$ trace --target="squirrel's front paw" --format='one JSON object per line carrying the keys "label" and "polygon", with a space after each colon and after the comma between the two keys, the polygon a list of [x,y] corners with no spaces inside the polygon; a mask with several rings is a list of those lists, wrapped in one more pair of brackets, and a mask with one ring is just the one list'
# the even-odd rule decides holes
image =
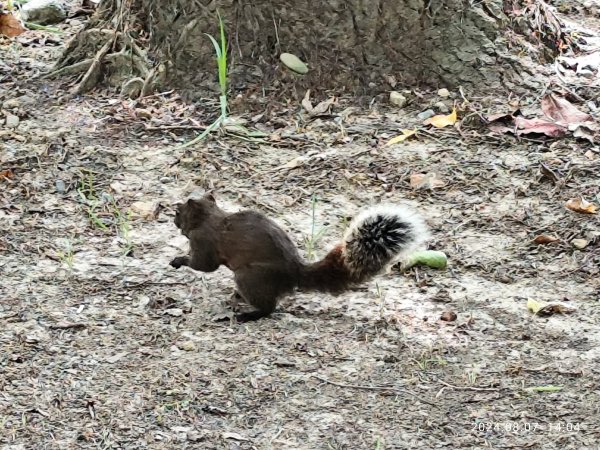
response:
{"label": "squirrel's front paw", "polygon": [[170,265],[176,269],[178,269],[183,266],[187,265],[187,257],[175,257],[170,263]]}

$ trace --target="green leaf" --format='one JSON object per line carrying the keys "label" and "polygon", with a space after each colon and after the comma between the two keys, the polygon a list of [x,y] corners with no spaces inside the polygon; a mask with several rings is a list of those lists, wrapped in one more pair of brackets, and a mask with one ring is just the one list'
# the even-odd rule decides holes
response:
{"label": "green leaf", "polygon": [[292,54],[288,53],[283,53],[280,55],[280,59],[284,65],[294,72],[301,74],[305,74],[309,71],[307,65],[303,62],[296,56]]}
{"label": "green leaf", "polygon": [[558,392],[562,390],[564,386],[546,385],[544,386],[535,386],[524,389],[529,392]]}

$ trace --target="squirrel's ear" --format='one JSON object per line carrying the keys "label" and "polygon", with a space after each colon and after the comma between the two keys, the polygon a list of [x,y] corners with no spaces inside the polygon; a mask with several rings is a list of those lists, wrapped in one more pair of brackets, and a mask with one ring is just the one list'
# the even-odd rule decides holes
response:
{"label": "squirrel's ear", "polygon": [[213,193],[211,192],[212,193],[207,193],[204,198],[209,201],[216,204],[216,199]]}

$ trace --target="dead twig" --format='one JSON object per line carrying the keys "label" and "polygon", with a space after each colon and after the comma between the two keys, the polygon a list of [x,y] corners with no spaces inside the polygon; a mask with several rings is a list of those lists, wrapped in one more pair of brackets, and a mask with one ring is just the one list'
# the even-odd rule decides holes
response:
{"label": "dead twig", "polygon": [[471,386],[455,386],[438,379],[437,381],[447,387],[452,388],[457,390],[461,390],[482,391],[486,391],[493,392],[500,391],[500,388],[483,388]]}
{"label": "dead twig", "polygon": [[318,375],[313,375],[311,376],[323,382],[339,387],[345,388],[366,390],[379,391],[390,391],[398,393],[405,393],[417,398],[422,402],[428,404],[432,406],[438,407],[438,405],[432,402],[427,401],[420,395],[409,390],[402,388],[402,389],[394,387],[388,386],[359,385],[339,383],[330,380],[325,378]]}

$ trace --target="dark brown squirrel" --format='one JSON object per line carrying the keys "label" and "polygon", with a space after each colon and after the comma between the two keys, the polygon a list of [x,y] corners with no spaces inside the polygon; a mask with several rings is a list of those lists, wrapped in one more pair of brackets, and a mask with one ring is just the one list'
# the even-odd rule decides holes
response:
{"label": "dark brown squirrel", "polygon": [[233,271],[238,294],[256,310],[236,315],[238,321],[254,320],[270,315],[275,309],[279,298],[296,290],[328,292],[335,295],[370,279],[403,257],[409,251],[424,242],[428,236],[427,228],[422,218],[413,211],[403,206],[395,205],[380,205],[365,209],[352,220],[342,240],[320,261],[313,263],[304,262],[288,234],[274,222],[259,212],[248,210],[235,213],[228,213],[219,208],[213,195],[208,194],[198,200],[190,199],[176,208],[175,224],[190,241],[190,255],[173,258],[170,265],[176,268],[187,266],[202,272],[213,272],[223,265]]}

